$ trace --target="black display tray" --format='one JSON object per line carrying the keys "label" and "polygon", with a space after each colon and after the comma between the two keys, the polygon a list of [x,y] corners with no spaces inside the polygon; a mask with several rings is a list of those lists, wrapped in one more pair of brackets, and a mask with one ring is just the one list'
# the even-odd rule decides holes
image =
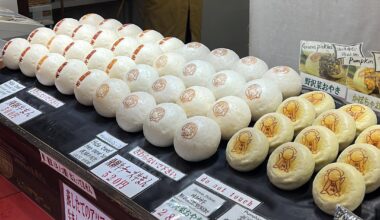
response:
{"label": "black display tray", "polygon": [[[27,88],[1,100],[2,102],[13,97],[17,97],[42,112],[43,114],[19,126],[14,124],[0,114],[0,122],[27,140],[36,147],[52,156],[87,181],[95,188],[105,194],[126,210],[131,210],[134,216],[141,219],[149,219],[154,218],[150,213],[159,205],[182,190],[195,181],[201,174],[205,173],[246,194],[262,202],[253,212],[269,219],[331,219],[332,217],[325,214],[316,207],[312,198],[311,188],[315,173],[309,182],[300,188],[292,191],[286,191],[278,189],[269,182],[266,173],[266,161],[253,171],[244,173],[235,171],[229,167],[225,157],[226,141],[222,142],[216,154],[212,157],[202,162],[194,163],[187,162],[178,157],[174,151],[173,147],[163,148],[154,147],[146,141],[142,133],[128,133],[119,128],[115,120],[102,117],[96,113],[93,107],[86,107],[78,103],[74,96],[61,95],[54,87],[47,87],[42,85],[34,78],[28,78],[19,72],[3,68],[0,72],[0,84],[12,79],[17,81],[27,87]],[[128,146],[116,152],[161,179],[158,182],[132,199],[130,199],[111,187],[91,173],[88,168],[70,156],[69,153],[91,140],[102,131],[106,131],[128,144]],[[184,178],[177,182],[165,176],[128,154],[137,145],[161,160],[186,174]],[[380,219],[380,189],[370,194],[366,195],[362,205],[354,212],[365,219]],[[27,90],[33,87],[37,88],[64,102],[65,105],[57,109],[29,94]],[[236,203],[226,198],[227,202],[219,209],[211,215],[209,219],[215,219],[231,208]]]}

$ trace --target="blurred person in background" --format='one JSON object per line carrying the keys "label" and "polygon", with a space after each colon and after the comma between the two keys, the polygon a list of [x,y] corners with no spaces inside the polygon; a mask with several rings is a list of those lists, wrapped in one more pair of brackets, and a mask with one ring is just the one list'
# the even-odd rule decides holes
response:
{"label": "blurred person in background", "polygon": [[201,28],[202,12],[203,0],[140,0],[138,8],[144,24],[144,29],[152,29],[158,31],[166,37],[171,36],[179,38],[186,43],[188,42],[201,40]]}

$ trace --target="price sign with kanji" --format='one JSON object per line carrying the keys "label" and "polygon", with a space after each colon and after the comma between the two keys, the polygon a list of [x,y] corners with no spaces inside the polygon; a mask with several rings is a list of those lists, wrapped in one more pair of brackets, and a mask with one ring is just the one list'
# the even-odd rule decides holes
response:
{"label": "price sign with kanji", "polygon": [[19,99],[15,97],[13,98],[8,100],[0,104],[0,114],[1,114],[10,120],[14,123],[18,125],[23,123],[43,113],[27,104]]}
{"label": "price sign with kanji", "polygon": [[115,156],[101,164],[92,170],[93,173],[111,186],[125,195],[130,198],[134,196],[156,183],[160,179],[146,171],[119,155],[115,155]]}
{"label": "price sign with kanji", "polygon": [[112,219],[90,202],[64,183],[62,183],[62,194],[65,220],[110,220]]}
{"label": "price sign with kanji", "polygon": [[165,202],[155,209],[152,213],[157,219],[162,220],[207,220],[208,218],[202,215],[188,206],[188,205],[182,202],[175,198],[171,198]]}
{"label": "price sign with kanji", "polygon": [[0,99],[2,99],[15,93],[25,88],[26,87],[19,83],[14,80],[10,80],[0,85]]}
{"label": "price sign with kanji", "polygon": [[266,220],[266,219],[238,205],[234,205],[232,208],[216,220]]}

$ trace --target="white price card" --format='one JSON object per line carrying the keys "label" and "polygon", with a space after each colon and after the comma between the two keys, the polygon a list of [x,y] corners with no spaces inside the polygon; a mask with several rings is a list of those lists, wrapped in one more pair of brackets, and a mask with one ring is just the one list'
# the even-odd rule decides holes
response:
{"label": "white price card", "polygon": [[165,202],[155,209],[152,213],[157,219],[162,220],[207,220],[208,218],[202,215],[191,208],[186,204],[185,204],[177,199],[173,198],[171,198]]}
{"label": "white price card", "polygon": [[334,45],[336,52],[336,56],[337,58],[352,57],[362,57],[364,56],[362,50],[363,43],[361,43],[350,45],[338,44],[334,43]]}
{"label": "white price card", "polygon": [[92,170],[93,173],[104,181],[109,184],[114,188],[130,198],[136,195],[149,187],[158,181],[160,179],[155,176],[151,174],[119,155],[115,155],[115,156],[104,162]]}
{"label": "white price card", "polygon": [[308,54],[315,52],[325,53],[329,53],[331,54],[335,53],[335,49],[333,44],[331,43],[326,42],[310,41],[301,41],[300,44],[300,49]]}
{"label": "white price card", "polygon": [[10,80],[6,82],[5,82],[0,85],[0,99],[2,99],[19,91],[25,88],[26,87],[19,83],[14,80]]}
{"label": "white price card", "polygon": [[362,104],[368,107],[369,107],[375,111],[380,112],[380,99],[374,96],[367,95],[350,89],[348,89],[347,96],[347,102],[353,103],[357,103]]}
{"label": "white price card", "polygon": [[374,57],[375,66],[375,70],[376,72],[380,72],[380,52],[378,51],[376,52],[372,52],[372,53]]}
{"label": "white price card", "polygon": [[103,142],[96,138],[70,153],[71,157],[72,156],[87,166],[90,167],[105,159],[109,156],[113,154],[116,150],[107,144]]}
{"label": "white price card", "polygon": [[326,92],[335,96],[337,96],[344,99],[346,98],[347,88],[346,86],[327,80],[307,74],[301,72],[302,84],[307,87],[318,90]]}
{"label": "white price card", "polygon": [[130,151],[129,154],[148,165],[166,176],[176,181],[178,181],[183,178],[185,174],[174,168],[168,165],[162,161],[147,152],[141,148],[140,147],[136,147]]}
{"label": "white price card", "polygon": [[28,89],[28,93],[43,101],[52,106],[55,108],[58,108],[64,105],[65,104],[61,101],[48,94],[41,90],[37,88],[33,88],[29,90]]}
{"label": "white price card", "polygon": [[216,220],[219,220],[259,220],[266,220],[266,219],[244,208],[239,205],[234,205],[232,208]]}
{"label": "white price card", "polygon": [[208,216],[218,209],[224,204],[225,200],[224,200],[210,192],[195,184],[193,184],[189,186],[184,190],[175,196],[178,198],[178,199],[186,203],[191,207],[197,211],[205,216]]}
{"label": "white price card", "polygon": [[95,191],[94,190],[92,186],[87,182],[73,172],[65,166],[47,154],[40,150],[41,161],[59,173],[78,187],[91,196],[96,199]]}
{"label": "white price card", "polygon": [[127,143],[123,142],[110,134],[107,132],[105,131],[97,135],[98,138],[109,144],[115,148],[118,149],[120,149],[128,145]]}
{"label": "white price card", "polygon": [[65,220],[110,220],[112,219],[90,202],[64,183],[62,183],[62,194]]}
{"label": "white price card", "polygon": [[249,209],[251,210],[258,206],[261,203],[255,199],[240,192],[225,184],[218,180],[211,177],[206,174],[202,174],[201,176],[196,179],[197,182],[214,191]]}
{"label": "white price card", "polygon": [[17,125],[21,124],[43,113],[27,104],[19,99],[15,97],[13,98],[8,100],[2,103],[0,103],[0,113]]}

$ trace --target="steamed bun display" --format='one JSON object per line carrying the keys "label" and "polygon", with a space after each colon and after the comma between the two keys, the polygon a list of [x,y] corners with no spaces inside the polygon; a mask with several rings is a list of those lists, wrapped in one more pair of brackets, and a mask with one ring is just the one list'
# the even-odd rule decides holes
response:
{"label": "steamed bun display", "polygon": [[14,38],[10,40],[4,45],[4,46],[2,50],[2,57],[4,65],[8,68],[14,70],[19,68],[19,60],[22,53],[29,47],[30,47],[30,43],[26,40],[22,38]]}
{"label": "steamed bun display", "polygon": [[150,112],[156,105],[154,97],[148,93],[144,92],[135,92],[128,95],[120,102],[118,107],[116,111],[116,120],[119,126],[124,130],[128,132],[137,132],[143,130],[143,124],[145,120],[148,116]]}
{"label": "steamed bun display", "polygon": [[172,103],[163,103],[158,105],[150,111],[149,115],[146,118],[143,124],[143,132],[145,137],[149,142],[155,146],[160,147],[168,147],[172,145],[175,134],[175,132],[181,125],[186,119],[186,114],[182,108],[176,104]]}
{"label": "steamed bun display", "polygon": [[261,79],[253,80],[249,82],[244,86],[240,92],[239,96],[244,99],[250,108],[253,120],[258,120],[262,116],[268,113],[274,112],[278,107],[281,103],[283,101],[282,94],[279,88],[268,79],[263,78]]}
{"label": "steamed bun display", "polygon": [[112,78],[105,81],[97,88],[95,93],[93,97],[93,103],[94,107],[98,114],[104,117],[116,117],[116,110],[119,105],[122,101],[130,92],[128,85],[124,81],[119,79]]}
{"label": "steamed bun display", "polygon": [[222,139],[226,140],[231,138],[237,131],[248,126],[251,120],[251,114],[248,106],[244,100],[238,97],[234,96],[227,96],[217,100],[210,109],[207,114],[207,116],[216,121],[221,129],[222,135]]}
{"label": "steamed bun display", "polygon": [[219,127],[217,123],[213,120],[209,118],[202,116],[194,116],[182,122],[177,128],[174,135],[174,148],[177,154],[186,161],[190,161],[194,162],[203,160],[207,159],[216,153],[221,139],[221,132]]}
{"label": "steamed bun display", "polygon": [[262,60],[253,56],[248,56],[243,58],[238,61],[233,65],[232,70],[233,70],[241,74],[245,79],[247,81],[253,80],[261,78],[264,74],[264,73],[268,71],[268,67],[266,63]]}
{"label": "steamed bun display", "polygon": [[292,96],[296,96],[300,94],[302,87],[301,77],[300,76],[296,71],[291,68],[287,66],[277,66],[270,69],[265,73],[264,73],[263,77],[266,77],[275,82],[282,92],[283,96],[284,99],[288,98]]}

